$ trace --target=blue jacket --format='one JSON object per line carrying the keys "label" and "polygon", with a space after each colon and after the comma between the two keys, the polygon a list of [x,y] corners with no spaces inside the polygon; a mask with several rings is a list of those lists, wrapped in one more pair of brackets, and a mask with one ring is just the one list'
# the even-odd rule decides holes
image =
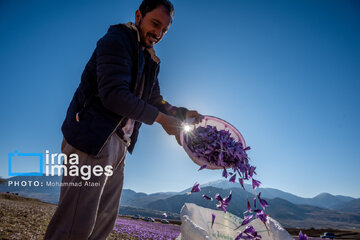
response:
{"label": "blue jacket", "polygon": [[[153,49],[142,50],[139,35],[136,26],[131,23],[110,26],[106,34],[99,40],[93,53],[82,74],[80,83],[69,106],[62,128],[63,135],[69,144],[78,149],[89,154],[98,155],[113,132],[122,137],[122,129],[128,118],[136,120],[128,151],[132,153],[142,123],[151,125],[155,120],[159,111],[183,120],[188,109],[175,107],[164,101],[160,93],[158,78],[160,60],[157,58]],[[141,78],[145,72],[145,83],[141,100],[136,96]]]}

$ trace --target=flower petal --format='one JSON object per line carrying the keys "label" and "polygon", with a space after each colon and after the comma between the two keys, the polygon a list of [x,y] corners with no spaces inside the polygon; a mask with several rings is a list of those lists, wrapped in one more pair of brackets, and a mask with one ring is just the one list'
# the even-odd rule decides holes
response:
{"label": "flower petal", "polygon": [[206,164],[202,166],[197,170],[199,171],[205,169],[207,166],[207,164]]}
{"label": "flower petal", "polygon": [[267,217],[266,213],[262,210],[260,212],[256,213],[256,217],[260,219],[263,223],[266,223],[267,219]]}
{"label": "flower petal", "polygon": [[213,198],[206,196],[208,195],[203,194],[202,197],[207,200],[213,200]]}
{"label": "flower petal", "polygon": [[262,208],[264,209],[269,206],[269,205],[266,200],[265,200],[260,197],[261,193],[261,191],[257,196],[259,201]]}
{"label": "flower petal", "polygon": [[252,178],[252,187],[254,191],[257,187],[259,187],[261,183],[261,182]]}
{"label": "flower petal", "polygon": [[200,186],[199,188],[199,184],[197,181],[192,188],[191,192],[197,192],[201,191]]}
{"label": "flower petal", "polygon": [[228,174],[226,169],[225,166],[222,174],[222,176],[225,178],[227,178]]}
{"label": "flower petal", "polygon": [[212,213],[212,221],[211,228],[212,228],[216,217],[214,213]]}
{"label": "flower petal", "polygon": [[229,183],[230,182],[234,183],[236,179],[236,174],[235,174],[229,179]]}
{"label": "flower petal", "polygon": [[251,220],[253,217],[253,215],[249,215],[245,217],[241,224],[241,226],[242,226],[246,225],[251,222]]}
{"label": "flower petal", "polygon": [[245,190],[244,186],[244,182],[243,178],[239,178],[239,182],[244,190]]}

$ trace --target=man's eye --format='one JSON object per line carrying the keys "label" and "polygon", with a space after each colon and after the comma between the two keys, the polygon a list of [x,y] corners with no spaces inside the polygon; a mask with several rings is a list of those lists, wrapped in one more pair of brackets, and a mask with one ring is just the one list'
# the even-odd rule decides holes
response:
{"label": "man's eye", "polygon": [[155,22],[153,22],[153,24],[155,27],[159,26],[159,24]]}

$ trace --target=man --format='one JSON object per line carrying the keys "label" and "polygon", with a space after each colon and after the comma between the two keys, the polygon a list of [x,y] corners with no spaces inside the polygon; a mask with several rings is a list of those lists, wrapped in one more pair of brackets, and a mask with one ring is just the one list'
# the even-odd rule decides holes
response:
{"label": "man", "polygon": [[[137,139],[139,129],[142,123],[151,125],[155,122],[159,123],[169,135],[174,135],[179,143],[179,131],[181,122],[187,118],[194,118],[197,123],[201,117],[196,111],[190,111],[185,108],[174,107],[165,101],[160,94],[158,77],[160,60],[156,57],[153,46],[161,40],[170,27],[174,13],[173,5],[167,0],[144,0],[135,14],[135,23],[122,24],[111,26],[106,34],[98,42],[95,50],[86,66],[81,78],[81,82],[74,95],[67,112],[62,128],[64,139],[62,145],[62,152],[68,156],[75,153],[78,157],[78,167],[86,166],[92,175],[89,181],[100,184],[96,187],[88,186],[81,173],[75,176],[64,171],[59,202],[57,209],[46,231],[45,239],[74,239],[78,240],[87,239],[105,239],[111,231],[117,216],[123,182],[124,162],[126,151],[132,152]],[[71,168],[71,163],[64,162],[63,167]],[[110,166],[112,173],[101,171]],[[71,183],[78,183],[78,186],[71,186]]]}

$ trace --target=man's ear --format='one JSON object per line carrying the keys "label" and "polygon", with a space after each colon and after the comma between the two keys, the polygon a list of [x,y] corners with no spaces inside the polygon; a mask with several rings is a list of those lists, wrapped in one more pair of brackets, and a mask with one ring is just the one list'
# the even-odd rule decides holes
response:
{"label": "man's ear", "polygon": [[136,9],[135,16],[135,22],[137,26],[139,24],[142,17],[142,15],[139,9],[137,11]]}

